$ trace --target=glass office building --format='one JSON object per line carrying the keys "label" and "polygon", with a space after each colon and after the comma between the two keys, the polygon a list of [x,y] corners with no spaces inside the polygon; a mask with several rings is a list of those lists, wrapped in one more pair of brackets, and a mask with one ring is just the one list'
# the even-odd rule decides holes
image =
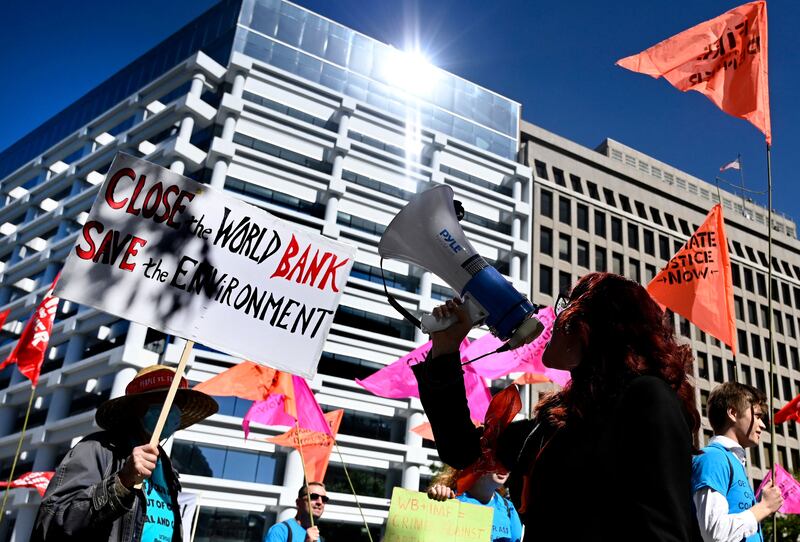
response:
{"label": "glass office building", "polygon": [[[476,248],[523,292],[530,291],[531,170],[517,162],[520,105],[431,65],[417,64],[395,49],[286,1],[244,0],[219,3],[0,154],[0,311],[11,310],[0,336],[0,358],[9,355],[25,323],[70,252],[114,155],[120,151],[150,160],[250,202],[283,219],[358,247],[358,256],[319,364],[319,374],[310,384],[324,410],[345,409],[338,440],[341,456],[333,454],[326,480],[331,498],[320,529],[331,540],[365,540],[364,527],[344,475],[344,460],[371,528],[377,537],[386,518],[392,487],[424,488],[438,459],[434,447],[410,430],[425,420],[418,399],[385,399],[372,395],[354,383],[403,355],[426,339],[386,304],[376,246],[386,224],[414,194],[433,184],[448,183],[468,210],[462,224]],[[68,301],[61,301],[16,472],[52,470],[78,439],[95,431],[94,410],[102,401],[120,395],[138,368],[155,363],[176,364],[183,341]],[[174,436],[166,446],[182,474],[184,490],[201,496],[196,540],[260,540],[270,524],[291,515],[302,476],[298,453],[264,441],[283,429],[257,425],[245,442],[240,424],[249,402],[220,396],[220,413]],[[0,476],[7,476],[20,433],[31,385],[11,366],[0,373]],[[401,262],[385,262],[387,286],[410,309],[429,310],[453,292],[436,277]],[[0,532],[0,540],[27,540],[40,498],[34,490],[14,489]],[[203,381],[241,360],[196,345],[186,376],[193,382]]]}

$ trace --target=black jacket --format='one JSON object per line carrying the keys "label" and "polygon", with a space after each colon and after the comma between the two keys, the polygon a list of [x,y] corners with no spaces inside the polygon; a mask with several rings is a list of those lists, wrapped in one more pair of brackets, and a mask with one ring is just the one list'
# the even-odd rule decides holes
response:
{"label": "black jacket", "polygon": [[[569,423],[559,431],[543,422],[528,420],[512,423],[499,439],[497,456],[511,472],[508,483],[515,504],[519,509],[522,491],[527,491],[527,511],[521,515],[526,527],[526,538],[536,541],[690,541],[692,523],[690,478],[691,472],[692,437],[677,395],[663,380],[648,375],[633,378],[606,417],[595,422]],[[447,355],[413,366],[422,403],[431,424],[441,461],[460,469],[472,464],[480,455],[479,433],[470,420],[459,357]],[[525,474],[528,478],[527,487],[523,488]]]}
{"label": "black jacket", "polygon": [[[64,458],[51,481],[39,509],[31,538],[32,542],[59,542],[63,541],[98,542],[123,542],[140,541],[146,512],[146,499],[142,490],[129,490],[122,485],[117,474],[121,469],[133,449],[127,438],[108,431],[101,431],[85,437]],[[177,498],[180,488],[177,476],[166,453],[160,449],[160,455],[175,514],[173,542],[181,542],[181,521]]]}

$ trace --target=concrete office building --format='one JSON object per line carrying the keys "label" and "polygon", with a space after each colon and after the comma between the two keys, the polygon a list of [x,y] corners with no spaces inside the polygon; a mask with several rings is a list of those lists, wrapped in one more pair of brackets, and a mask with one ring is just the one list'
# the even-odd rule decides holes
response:
{"label": "concrete office building", "polygon": [[[768,311],[767,265],[773,265],[772,293],[777,367],[773,389],[778,408],[800,392],[800,364],[798,336],[800,325],[800,250],[794,222],[773,212],[773,243],[772,262],[767,261],[767,209],[668,165],[609,138],[592,150],[529,123],[522,122],[522,159],[534,172],[533,301],[551,305],[559,292],[590,271],[607,270],[647,284],[703,221],[711,207],[722,200],[732,265],[739,354],[734,362],[730,350],[676,314],[675,331],[692,346],[696,360],[697,403],[704,414],[710,390],[722,382],[735,380],[753,385],[768,393],[769,381],[767,317]],[[794,421],[776,428],[778,461],[789,470],[800,468],[800,443]],[[770,435],[764,434],[761,446],[750,451],[750,475],[758,485],[770,463]],[[707,442],[712,433],[704,415],[702,442]]]}
{"label": "concrete office building", "polygon": [[[437,455],[410,429],[423,421],[419,401],[376,398],[354,383],[412,349],[423,338],[385,303],[376,246],[385,225],[413,194],[432,183],[449,183],[468,211],[462,225],[480,252],[524,292],[530,291],[531,171],[517,162],[520,104],[441,70],[414,63],[394,49],[290,3],[279,0],[224,0],[0,154],[0,310],[12,310],[0,336],[0,359],[7,357],[24,325],[73,246],[114,154],[121,151],[150,160],[253,203],[284,219],[358,247],[359,254],[312,385],[323,409],[345,408],[338,444],[369,522],[378,533],[386,517],[392,486],[423,489]],[[93,411],[103,400],[121,395],[138,368],[158,362],[176,364],[183,341],[92,309],[61,301],[16,472],[52,470],[76,440],[96,430]],[[298,454],[262,440],[282,430],[261,426],[244,442],[240,423],[248,402],[220,397],[220,412],[202,424],[177,433],[166,445],[182,473],[184,490],[202,494],[196,541],[259,540],[274,521],[289,516],[303,478]],[[12,366],[0,373],[0,476],[8,476],[31,386]],[[321,528],[331,539],[356,540],[363,528],[338,455],[334,453],[326,480],[331,498]],[[409,309],[429,310],[452,292],[434,276],[397,262],[385,262],[388,287]],[[15,489],[0,531],[0,540],[27,540],[39,500],[35,490]],[[196,345],[187,374],[190,381],[202,381],[241,360]],[[280,346],[264,345],[278,357]]]}

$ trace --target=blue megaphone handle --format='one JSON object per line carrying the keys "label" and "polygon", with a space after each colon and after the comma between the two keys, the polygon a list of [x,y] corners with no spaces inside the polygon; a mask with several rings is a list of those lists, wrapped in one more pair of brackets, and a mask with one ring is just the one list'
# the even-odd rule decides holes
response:
{"label": "blue megaphone handle", "polygon": [[530,315],[536,312],[535,306],[525,297],[521,294],[492,266],[486,266],[475,274],[467,283],[461,293],[462,298],[468,295],[474,298],[488,314],[485,322],[500,340],[509,340],[517,327]]}

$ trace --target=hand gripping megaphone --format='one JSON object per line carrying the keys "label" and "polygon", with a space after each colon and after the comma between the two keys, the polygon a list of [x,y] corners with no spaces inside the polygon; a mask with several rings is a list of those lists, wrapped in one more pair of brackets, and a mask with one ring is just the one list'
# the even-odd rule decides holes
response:
{"label": "hand gripping megaphone", "polygon": [[[378,251],[381,258],[394,259],[417,265],[437,275],[460,295],[473,325],[486,324],[495,336],[507,342],[503,350],[516,348],[535,339],[545,329],[534,316],[536,309],[528,299],[517,291],[501,274],[478,254],[464,234],[456,216],[452,187],[440,185],[417,195],[398,213],[387,227],[378,245]],[[427,313],[419,320],[413,317],[387,293],[390,303],[400,312],[427,333],[444,330],[457,321],[455,316],[439,320]]]}

